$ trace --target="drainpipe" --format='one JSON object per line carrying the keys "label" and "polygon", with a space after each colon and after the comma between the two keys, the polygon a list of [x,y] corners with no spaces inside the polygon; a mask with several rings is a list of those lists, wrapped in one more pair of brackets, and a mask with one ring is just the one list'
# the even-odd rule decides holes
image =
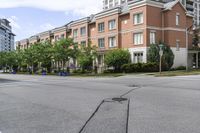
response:
{"label": "drainpipe", "polygon": [[162,30],[162,42],[164,42],[164,14],[162,10],[161,14],[162,20],[162,28],[161,26]]}
{"label": "drainpipe", "polygon": [[199,66],[198,61],[198,51],[196,54],[196,68],[198,69]]}
{"label": "drainpipe", "polygon": [[188,28],[186,28],[186,72],[188,72]]}

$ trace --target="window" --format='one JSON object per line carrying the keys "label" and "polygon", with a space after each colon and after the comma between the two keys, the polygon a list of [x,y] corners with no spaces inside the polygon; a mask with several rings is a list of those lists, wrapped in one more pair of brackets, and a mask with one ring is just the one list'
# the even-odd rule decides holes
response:
{"label": "window", "polygon": [[143,23],[143,13],[137,13],[139,14],[134,14],[134,24],[139,24]]}
{"label": "window", "polygon": [[108,0],[105,0],[105,4],[107,5],[108,4]]}
{"label": "window", "polygon": [[118,2],[118,0],[115,0],[115,5],[116,7],[119,3]]}
{"label": "window", "polygon": [[113,0],[109,0],[109,6],[110,8],[113,7]]}
{"label": "window", "polygon": [[58,41],[59,40],[59,36],[57,34],[55,37],[55,41]]}
{"label": "window", "polygon": [[178,39],[176,42],[176,51],[179,51],[180,49],[180,41]]}
{"label": "window", "polygon": [[180,16],[178,12],[176,15],[176,24],[178,27],[179,23]]}
{"label": "window", "polygon": [[98,41],[98,47],[100,48],[104,48],[105,46],[105,39],[103,38],[99,38]]}
{"label": "window", "polygon": [[74,29],[73,32],[73,36],[75,39],[78,35],[78,29]]}
{"label": "window", "polygon": [[81,46],[86,46],[86,41],[81,41]]}
{"label": "window", "polygon": [[61,39],[64,39],[65,35],[63,33],[61,36]]}
{"label": "window", "polygon": [[98,26],[98,31],[100,32],[104,32],[104,21],[103,23],[99,23]]}
{"label": "window", "polygon": [[116,38],[114,37],[109,37],[109,47],[112,47],[110,48],[115,47],[116,47]]}
{"label": "window", "polygon": [[150,32],[150,44],[155,44],[156,43],[155,38],[155,32]]}
{"label": "window", "polygon": [[111,20],[110,22],[109,20],[109,30],[112,30],[116,28],[116,24],[115,20]]}
{"label": "window", "polygon": [[121,0],[121,4],[124,4],[125,2],[125,0]]}
{"label": "window", "polygon": [[82,27],[80,30],[81,37],[82,36],[86,35],[86,27]]}
{"label": "window", "polygon": [[134,59],[133,57],[134,60],[134,63],[142,63],[143,61],[143,53],[141,52],[137,53],[132,54],[134,55]]}
{"label": "window", "polygon": [[134,44],[136,45],[143,44],[143,33],[134,33]]}

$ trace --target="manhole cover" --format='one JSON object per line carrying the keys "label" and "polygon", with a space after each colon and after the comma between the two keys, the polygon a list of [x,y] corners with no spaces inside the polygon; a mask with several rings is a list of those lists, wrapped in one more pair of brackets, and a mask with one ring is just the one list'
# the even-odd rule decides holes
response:
{"label": "manhole cover", "polygon": [[113,101],[118,101],[119,102],[129,100],[126,98],[112,98]]}

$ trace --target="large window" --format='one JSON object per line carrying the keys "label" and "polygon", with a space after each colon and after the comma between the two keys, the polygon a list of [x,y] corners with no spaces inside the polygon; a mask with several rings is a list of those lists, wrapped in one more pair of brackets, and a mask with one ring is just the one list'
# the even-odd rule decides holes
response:
{"label": "large window", "polygon": [[82,27],[80,30],[81,37],[82,36],[86,35],[86,27]]}
{"label": "large window", "polygon": [[134,33],[134,45],[138,45],[143,44],[143,33]]}
{"label": "large window", "polygon": [[109,30],[112,30],[116,28],[116,21],[115,20],[111,20],[110,22],[109,20]]}
{"label": "large window", "polygon": [[98,25],[98,31],[100,32],[104,32],[104,22],[100,23]]}
{"label": "large window", "polygon": [[110,48],[115,47],[116,47],[116,38],[114,37],[109,37],[109,47],[112,47]]}
{"label": "large window", "polygon": [[103,38],[99,38],[98,41],[98,47],[100,48],[104,48],[105,46],[105,39]]}
{"label": "large window", "polygon": [[142,63],[143,61],[143,53],[141,52],[137,52],[139,53],[133,53],[134,57],[134,63]]}
{"label": "large window", "polygon": [[177,27],[179,24],[180,14],[178,13],[176,13],[176,23]]}
{"label": "large window", "polygon": [[150,44],[155,44],[156,42],[156,38],[155,40],[156,33],[154,32],[150,32]]}
{"label": "large window", "polygon": [[74,38],[78,37],[78,29],[74,29],[73,32],[73,36]]}
{"label": "large window", "polygon": [[139,24],[143,23],[143,13],[136,13],[138,14],[134,14],[134,24]]}

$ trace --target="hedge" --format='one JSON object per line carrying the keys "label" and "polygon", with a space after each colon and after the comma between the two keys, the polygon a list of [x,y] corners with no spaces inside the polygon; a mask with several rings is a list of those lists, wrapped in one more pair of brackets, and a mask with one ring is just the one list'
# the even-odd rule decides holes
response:
{"label": "hedge", "polygon": [[138,63],[134,64],[127,64],[123,65],[121,69],[124,70],[122,71],[126,73],[139,72],[155,72],[159,71],[159,65],[156,63]]}

